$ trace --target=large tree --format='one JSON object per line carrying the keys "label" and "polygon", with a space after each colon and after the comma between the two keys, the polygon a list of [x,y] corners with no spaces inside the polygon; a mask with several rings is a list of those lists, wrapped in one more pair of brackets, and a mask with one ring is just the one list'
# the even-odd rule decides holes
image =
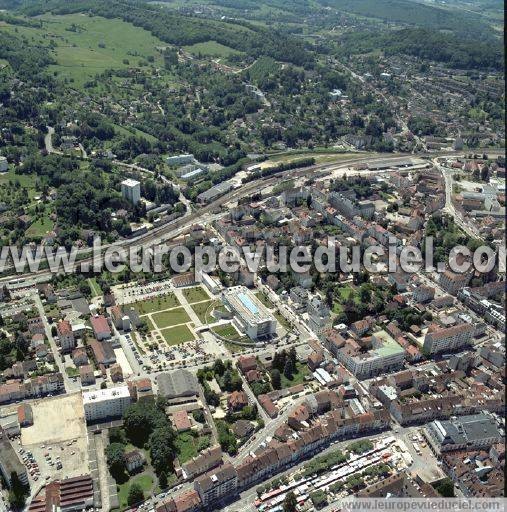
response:
{"label": "large tree", "polygon": [[296,512],[297,502],[296,495],[292,492],[290,492],[286,494],[283,504],[283,512]]}
{"label": "large tree", "polygon": [[136,483],[134,483],[130,486],[127,499],[129,505],[131,506],[136,504],[144,500],[144,494],[142,488]]}
{"label": "large tree", "polygon": [[120,443],[115,442],[108,445],[105,452],[108,466],[111,474],[116,480],[125,472],[126,468],[126,464],[124,452],[124,445]]}

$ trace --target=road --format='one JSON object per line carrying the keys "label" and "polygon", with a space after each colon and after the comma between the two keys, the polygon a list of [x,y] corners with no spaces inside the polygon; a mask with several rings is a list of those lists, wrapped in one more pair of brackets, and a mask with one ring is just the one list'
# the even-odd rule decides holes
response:
{"label": "road", "polygon": [[[223,512],[252,512],[256,510],[253,503],[257,497],[257,487],[265,485],[284,476],[289,476],[306,465],[311,458],[304,460],[282,472],[278,473],[269,479],[257,483],[249,489],[242,492],[238,500],[231,504],[219,509]],[[394,435],[398,440],[409,435],[420,427],[415,426],[405,427],[396,426],[395,431],[389,430],[374,434],[369,434],[359,437],[353,437],[345,440],[335,441],[317,454],[319,456],[325,455],[338,450],[343,450],[350,444],[355,441],[363,439],[375,440],[388,435]]]}
{"label": "road", "polygon": [[302,396],[287,405],[275,419],[270,419],[265,423],[265,428],[258,432],[249,439],[246,444],[242,446],[234,460],[236,465],[244,461],[249,456],[250,452],[255,452],[268,438],[272,438],[276,430],[287,421],[289,415],[294,409],[296,407],[303,403],[307,398],[307,396]]}
{"label": "road", "polygon": [[51,327],[48,322],[42,301],[38,294],[33,294],[33,299],[44,325],[45,332],[51,348],[58,371],[62,374],[66,391],[68,392],[80,388],[79,383],[71,381],[67,374],[59,352],[59,350],[51,332]]}
{"label": "road", "polygon": [[480,233],[477,227],[470,222],[463,218],[460,212],[456,210],[452,201],[453,187],[453,176],[455,172],[454,170],[441,165],[436,157],[433,161],[434,166],[442,173],[445,185],[445,204],[444,211],[445,211],[452,216],[456,224],[462,229],[471,237],[484,241],[483,237]]}

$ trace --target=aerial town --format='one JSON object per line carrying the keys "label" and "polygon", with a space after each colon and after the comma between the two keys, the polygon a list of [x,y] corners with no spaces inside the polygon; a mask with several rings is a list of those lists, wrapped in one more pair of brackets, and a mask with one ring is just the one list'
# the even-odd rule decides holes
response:
{"label": "aerial town", "polygon": [[505,506],[505,404],[506,366],[504,4],[495,0],[0,0],[0,512],[341,512],[425,503],[421,510],[503,510]]}
{"label": "aerial town", "polygon": [[[138,275],[112,282],[104,277],[48,276],[6,280],[1,292],[2,348],[2,381],[0,385],[1,471],[7,483],[2,504],[9,511],[9,490],[21,484],[28,487],[27,510],[44,512],[54,504],[62,510],[124,510],[130,507],[161,512],[212,510],[280,511],[288,495],[300,511],[322,509],[355,496],[503,496],[505,377],[505,282],[497,267],[489,272],[387,273],[384,258],[377,259],[374,272],[324,274],[316,271],[282,273],[250,272],[245,262],[233,273],[216,272]],[[170,240],[191,247],[206,243],[218,252],[222,246],[262,246],[276,243],[325,245],[330,236],[342,247],[390,244],[419,246],[428,234],[435,236],[435,257],[445,256],[456,239],[479,238],[494,247],[504,238],[505,160],[495,155],[458,154],[448,157],[403,157],[327,166],[308,178],[297,168],[286,181],[265,181],[256,191],[236,199],[237,190],[209,190],[201,197],[204,204],[222,203]],[[130,179],[122,182],[122,194],[131,202],[141,201],[138,183]]]}

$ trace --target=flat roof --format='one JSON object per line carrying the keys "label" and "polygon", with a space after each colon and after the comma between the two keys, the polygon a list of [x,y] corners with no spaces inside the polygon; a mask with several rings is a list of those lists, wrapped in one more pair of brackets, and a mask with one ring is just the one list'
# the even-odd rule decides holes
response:
{"label": "flat roof", "polygon": [[402,352],[403,354],[404,350],[386,331],[383,330],[373,333],[374,337],[381,340],[382,346],[377,348],[372,351],[376,353],[381,357],[386,357],[388,356]]}
{"label": "flat roof", "polygon": [[129,178],[123,181],[122,181],[121,185],[124,185],[130,187],[134,187],[140,185],[140,182]]}
{"label": "flat roof", "polygon": [[83,404],[94,403],[110,400],[117,398],[130,398],[129,386],[125,385],[117,387],[83,392]]}
{"label": "flat roof", "polygon": [[204,170],[200,168],[197,168],[182,175],[181,178],[182,179],[186,179],[200,174],[204,172]]}
{"label": "flat roof", "polygon": [[275,318],[253,293],[243,286],[235,286],[224,291],[226,299],[237,313],[245,318],[249,321],[255,322],[270,321],[274,321]]}

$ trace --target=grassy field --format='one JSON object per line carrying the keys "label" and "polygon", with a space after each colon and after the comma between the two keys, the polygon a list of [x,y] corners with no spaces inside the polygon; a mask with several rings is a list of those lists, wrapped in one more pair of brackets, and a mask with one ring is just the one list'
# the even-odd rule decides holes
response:
{"label": "grassy field", "polygon": [[92,295],[93,296],[98,296],[102,295],[102,291],[96,279],[97,278],[88,278],[88,283],[91,289]]}
{"label": "grassy field", "polygon": [[189,328],[185,324],[180,326],[164,329],[160,331],[165,341],[169,345],[175,345],[191,341],[195,339],[192,333]]}
{"label": "grassy field", "polygon": [[70,377],[72,378],[73,377],[79,376],[79,370],[73,367],[65,367],[66,374]]}
{"label": "grassy field", "polygon": [[194,304],[192,303],[200,302],[205,300],[209,300],[210,298],[209,294],[202,287],[198,286],[199,287],[188,288],[183,290],[183,294],[189,304]]}
{"label": "grassy field", "polygon": [[177,435],[175,444],[177,449],[178,457],[180,464],[184,463],[196,456],[204,449],[204,447],[209,445],[209,436],[194,437],[190,432],[182,432]]}
{"label": "grassy field", "polygon": [[153,313],[161,311],[167,309],[175,307],[180,306],[178,299],[171,293],[165,295],[142,301],[137,302],[130,305],[133,308],[141,315],[149,313]]}
{"label": "grassy field", "polygon": [[224,324],[226,325],[217,326],[212,328],[213,332],[225,338],[238,340],[241,336],[240,335],[232,324]]}
{"label": "grassy field", "polygon": [[344,303],[351,299],[357,304],[359,304],[360,300],[359,296],[351,286],[346,285],[342,288],[339,288],[339,295],[340,297],[339,301],[334,301],[332,309],[333,313],[339,314],[343,311],[343,307],[342,307]]}
{"label": "grassy field", "polygon": [[200,321],[204,324],[215,321],[211,314],[212,310],[210,306],[213,301],[209,301],[203,302],[196,304],[192,305],[192,308],[198,317]]}
{"label": "grassy field", "polygon": [[152,319],[156,324],[159,329],[160,329],[190,322],[190,318],[183,308],[178,308],[173,310],[160,312],[152,315]]}
{"label": "grassy field", "polygon": [[[22,187],[27,189],[29,197],[32,198],[35,194],[35,182],[36,176],[28,174],[16,174],[14,168],[10,167],[8,172],[0,173],[0,186],[7,184],[11,181],[13,184],[18,183]],[[0,193],[1,196],[1,190]]]}
{"label": "grassy field", "polygon": [[116,132],[127,137],[133,135],[137,136],[142,137],[153,143],[157,141],[158,139],[152,135],[138,129],[132,127],[126,128],[112,122],[115,132]]}
{"label": "grassy field", "polygon": [[263,291],[259,291],[255,293],[256,296],[263,305],[270,309],[271,309],[275,306],[273,304],[267,296]]}
{"label": "grassy field", "polygon": [[280,313],[279,312],[275,312],[274,315],[277,320],[282,326],[284,328],[288,330],[290,329],[291,325],[287,319]]}
{"label": "grassy field", "polygon": [[[48,47],[52,41],[56,46],[54,52],[57,63],[50,68],[57,73],[59,77],[68,79],[77,87],[82,87],[85,82],[107,69],[121,69],[139,66],[139,61],[151,55],[162,62],[155,47],[164,45],[161,41],[143,29],[116,19],[108,19],[77,14],[58,16],[47,14],[39,18],[42,22],[42,28],[17,26],[18,33],[27,37],[31,45],[40,45]],[[14,26],[7,26],[5,30],[14,30]]]}
{"label": "grassy field", "polygon": [[141,487],[145,494],[145,497],[151,490],[153,486],[153,477],[149,474],[142,474],[130,479],[126,482],[118,486],[119,488],[118,492],[118,496],[120,503],[120,508],[124,509],[128,507],[127,499],[130,486],[135,482]]}
{"label": "grassy field", "polygon": [[243,53],[227,46],[221,44],[215,41],[208,41],[201,43],[197,43],[190,46],[185,46],[184,49],[188,52],[194,55],[199,56],[199,55],[204,56],[225,58],[231,55],[239,55]]}
{"label": "grassy field", "polygon": [[305,378],[310,372],[307,366],[300,363],[296,361],[296,371],[290,380],[286,378],[282,371],[281,376],[281,381],[282,389],[297,385],[303,383]]}
{"label": "grassy field", "polygon": [[54,223],[48,216],[44,215],[39,219],[38,219],[33,223],[30,226],[26,231],[25,235],[30,238],[37,237],[44,237],[49,232],[53,229]]}

